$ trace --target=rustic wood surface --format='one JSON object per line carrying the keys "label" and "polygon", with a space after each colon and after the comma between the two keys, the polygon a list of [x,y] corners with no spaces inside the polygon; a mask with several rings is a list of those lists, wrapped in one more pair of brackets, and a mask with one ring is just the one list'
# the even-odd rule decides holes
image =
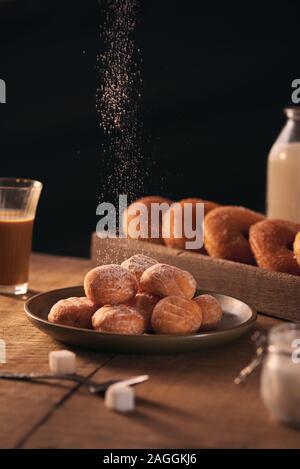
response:
{"label": "rustic wood surface", "polygon": [[[223,348],[190,353],[158,356],[142,355],[119,355],[99,353],[73,348],[77,352],[78,371],[100,381],[117,377],[125,377],[141,373],[150,373],[150,381],[136,388],[137,398],[136,410],[126,416],[106,410],[102,398],[89,395],[87,391],[73,384],[59,385],[33,384],[0,380],[0,448],[157,448],[164,447],[185,448],[189,447],[282,448],[300,447],[300,432],[275,421],[264,408],[259,396],[259,370],[254,374],[245,386],[234,385],[233,380],[239,371],[251,358],[253,349],[248,335]],[[23,300],[0,295],[0,337],[7,343],[7,364],[0,364],[1,371],[48,371],[48,351],[65,347],[44,334],[29,323],[23,312]],[[81,284],[85,273],[89,270],[91,262],[84,260],[42,255],[32,255],[30,286],[33,290],[42,291],[60,287]],[[259,316],[256,328],[266,330],[280,321],[266,316]]]}
{"label": "rustic wood surface", "polygon": [[92,239],[91,256],[95,264],[105,258],[121,261],[138,252],[154,257],[161,262],[171,262],[177,266],[190,271],[198,281],[201,289],[214,290],[240,299],[251,305],[257,310],[265,314],[288,320],[300,321],[300,277],[293,275],[269,271],[253,266],[225,260],[218,259],[192,252],[175,249],[147,242],[127,239],[99,239],[94,232]]}

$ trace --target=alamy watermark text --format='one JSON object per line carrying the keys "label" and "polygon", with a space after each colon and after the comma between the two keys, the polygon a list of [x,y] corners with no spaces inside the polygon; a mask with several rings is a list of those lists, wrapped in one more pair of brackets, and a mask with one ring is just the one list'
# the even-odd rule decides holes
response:
{"label": "alamy watermark text", "polygon": [[0,103],[2,104],[6,103],[6,84],[4,80],[2,79],[0,79]]}

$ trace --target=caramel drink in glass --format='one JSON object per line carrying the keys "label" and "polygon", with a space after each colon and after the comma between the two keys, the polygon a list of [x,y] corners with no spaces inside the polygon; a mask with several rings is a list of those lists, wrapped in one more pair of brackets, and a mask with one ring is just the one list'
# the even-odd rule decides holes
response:
{"label": "caramel drink in glass", "polygon": [[28,179],[8,178],[0,178],[0,293],[11,294],[26,294],[28,286],[29,264],[32,241],[32,233],[36,210],[42,187],[42,183],[38,181]]}

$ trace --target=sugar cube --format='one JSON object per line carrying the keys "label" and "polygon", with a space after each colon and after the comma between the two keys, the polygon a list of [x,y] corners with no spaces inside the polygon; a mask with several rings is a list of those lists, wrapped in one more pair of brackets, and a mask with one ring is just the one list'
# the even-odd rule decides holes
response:
{"label": "sugar cube", "polygon": [[5,364],[6,362],[6,344],[4,340],[0,339],[0,364]]}
{"label": "sugar cube", "polygon": [[75,372],[76,364],[76,356],[73,352],[66,350],[56,350],[49,353],[49,365],[51,372],[55,373],[66,374],[72,374]]}
{"label": "sugar cube", "polygon": [[114,410],[120,412],[129,412],[134,410],[135,404],[135,394],[133,388],[129,386],[123,385],[121,383],[117,383],[110,386],[107,390],[105,394],[105,404],[109,409]]}

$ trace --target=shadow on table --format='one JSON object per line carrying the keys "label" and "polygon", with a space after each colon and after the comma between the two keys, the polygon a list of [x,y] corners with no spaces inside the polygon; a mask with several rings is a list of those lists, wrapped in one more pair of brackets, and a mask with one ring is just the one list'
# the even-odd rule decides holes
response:
{"label": "shadow on table", "polygon": [[[183,441],[190,438],[194,436],[193,434],[189,435],[189,432],[184,424],[182,428],[178,425],[174,425],[174,420],[172,419],[172,415],[180,413],[182,418],[190,418],[191,414],[178,409],[173,408],[166,405],[155,403],[147,402],[143,399],[138,399],[139,403],[142,403],[143,406],[147,405],[152,407],[151,413],[154,408],[159,409],[160,415],[156,416],[147,412],[140,407],[133,412],[132,413],[124,414],[123,413],[124,417],[130,420],[138,422],[142,424],[148,428],[152,428],[154,432],[155,431],[167,436],[171,439],[175,437],[178,439],[182,438]],[[169,417],[169,421],[164,420],[167,417]]]}
{"label": "shadow on table", "polygon": [[1,295],[6,297],[25,302],[26,301],[37,294],[41,293],[41,291],[29,289],[26,294],[17,295],[13,294],[2,293]]}

